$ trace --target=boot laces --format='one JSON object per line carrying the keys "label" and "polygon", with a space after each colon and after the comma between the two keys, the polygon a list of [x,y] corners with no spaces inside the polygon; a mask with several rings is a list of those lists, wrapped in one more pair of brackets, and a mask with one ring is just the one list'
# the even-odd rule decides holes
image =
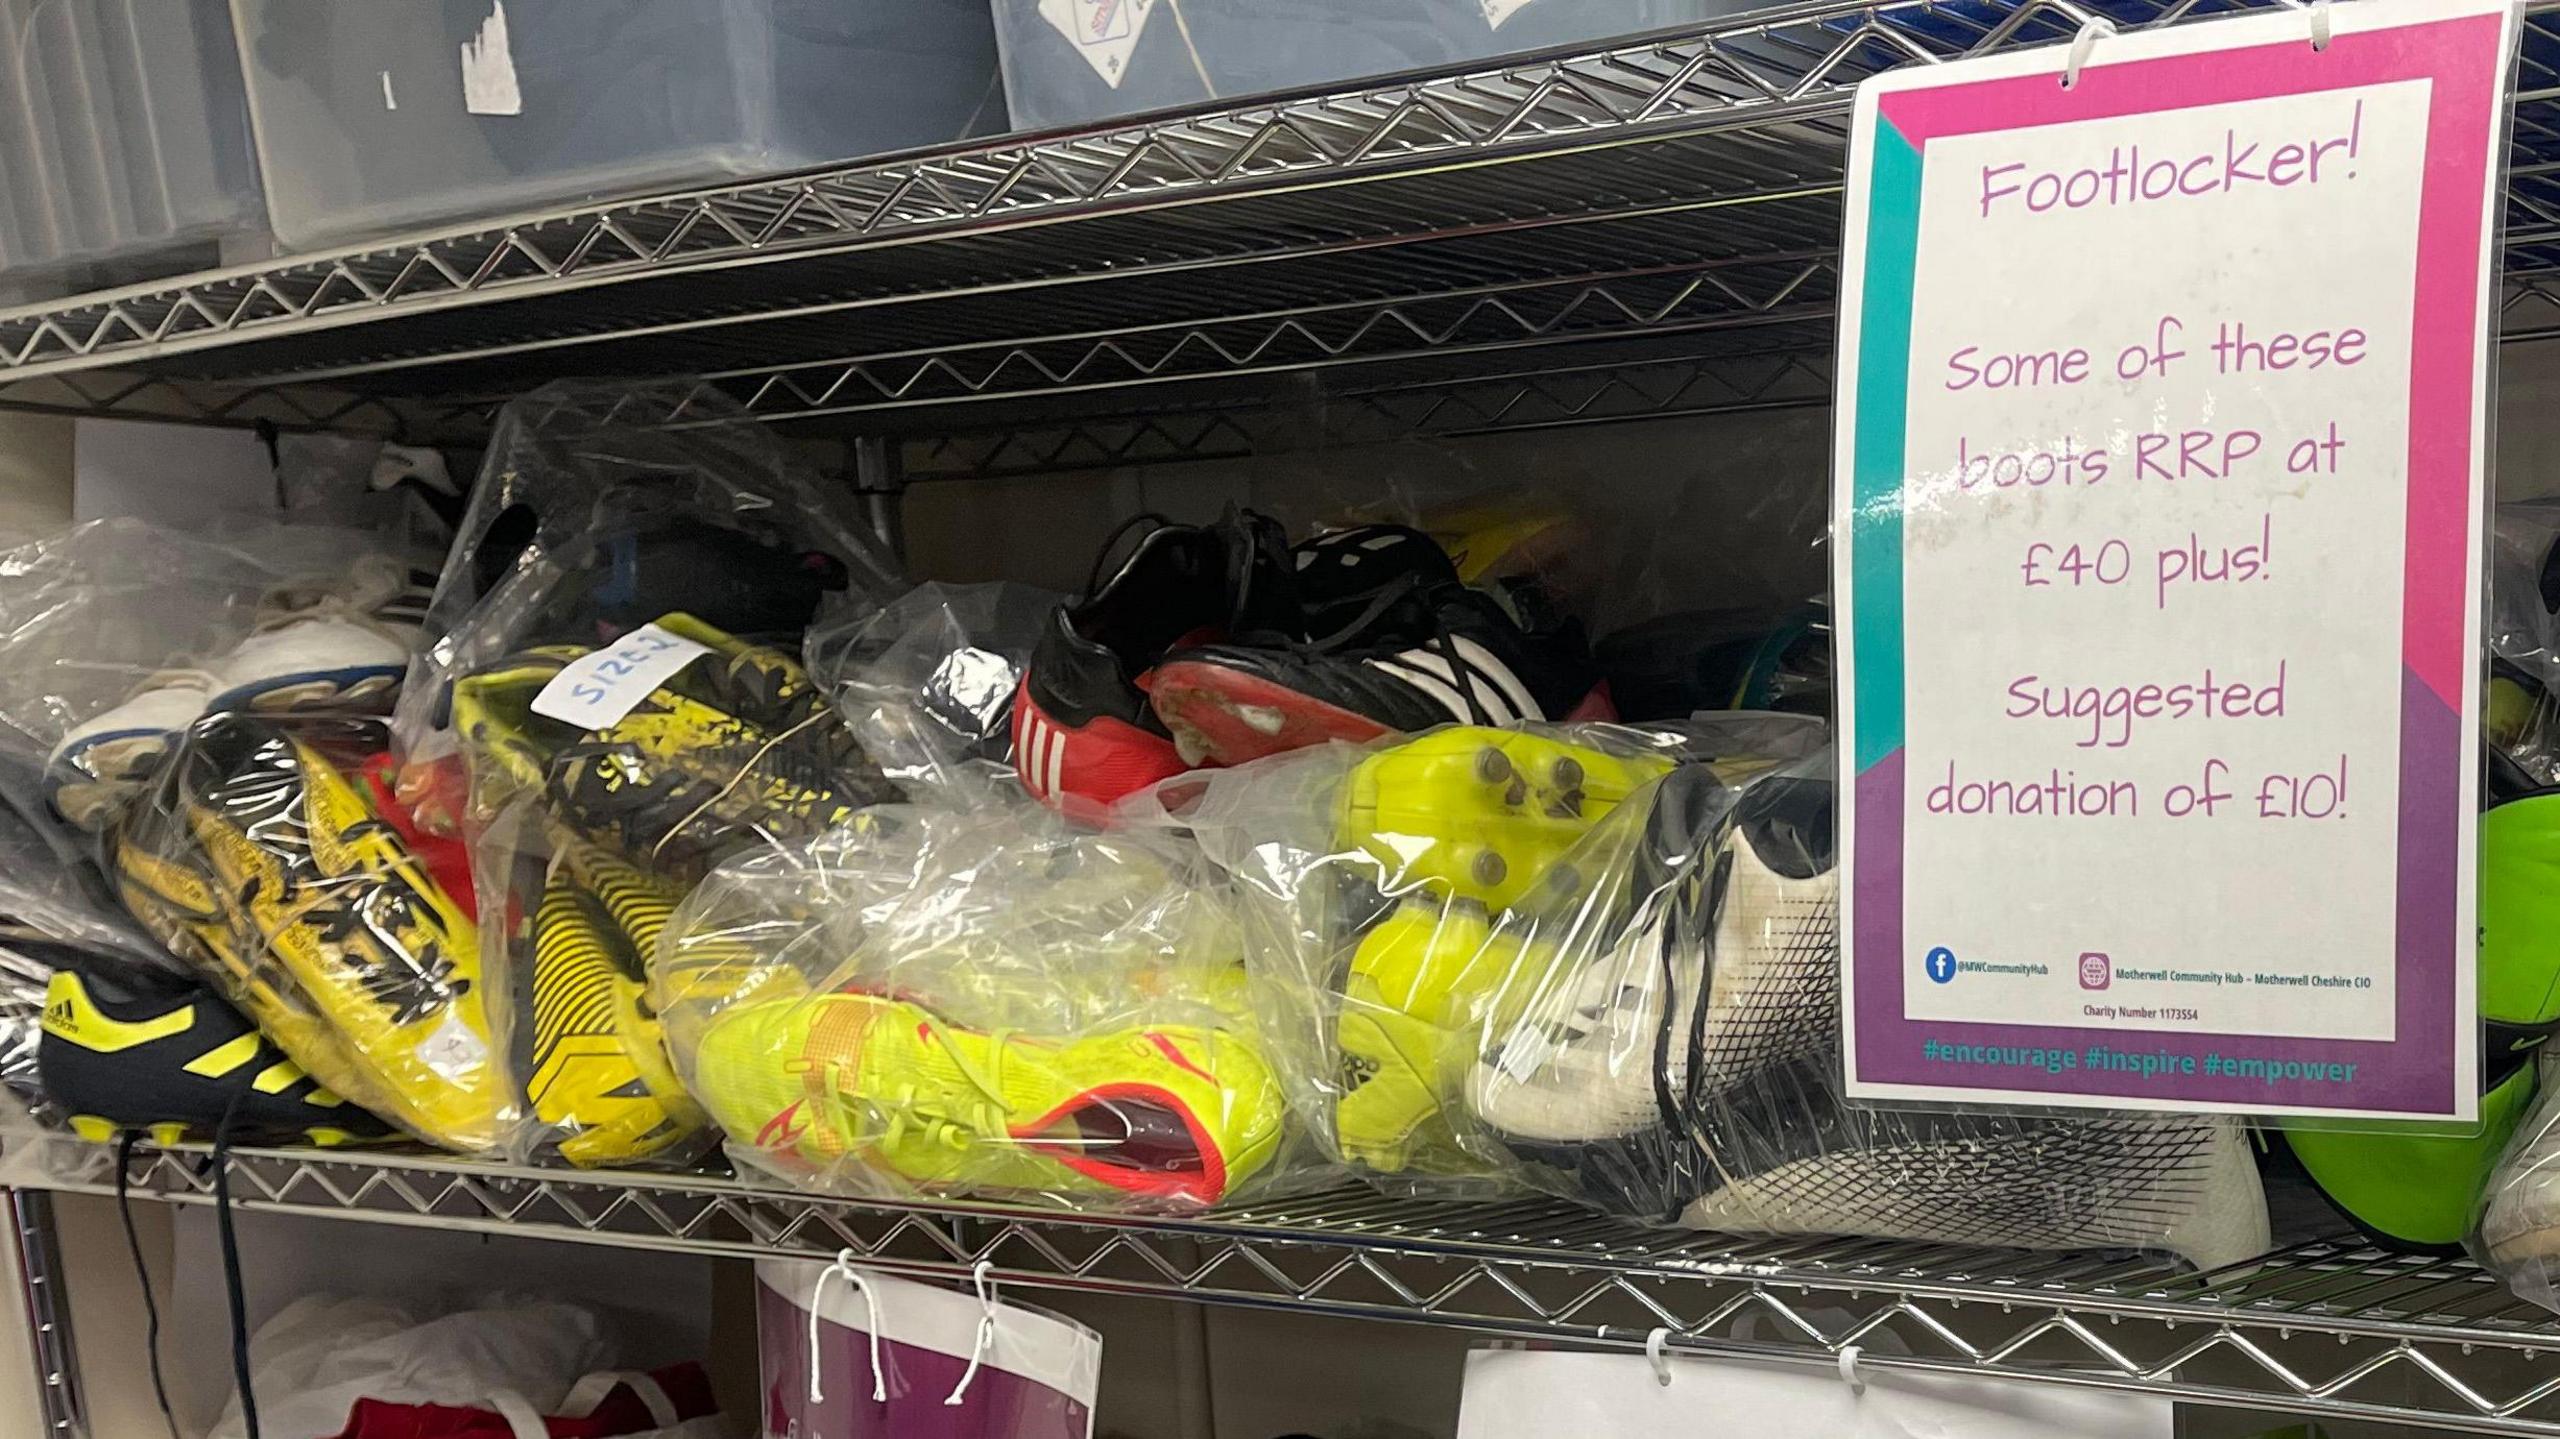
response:
{"label": "boot laces", "polygon": [[1408,571],[1380,586],[1354,618],[1329,633],[1301,640],[1287,635],[1266,632],[1242,638],[1240,642],[1257,647],[1279,648],[1305,658],[1327,657],[1366,638],[1368,629],[1400,605],[1417,601],[1427,618],[1428,631],[1416,647],[1436,655],[1448,666],[1454,682],[1452,686],[1467,707],[1469,721],[1482,726],[1495,723],[1480,696],[1494,681],[1458,645],[1441,607],[1428,592],[1437,582],[1430,577]]}
{"label": "boot laces", "polygon": [[[990,1051],[983,1065],[971,1061],[946,1036],[941,1022],[927,1018],[919,1023],[969,1087],[966,1091],[936,1093],[911,1082],[898,1085],[887,1097],[867,1101],[888,1120],[882,1143],[889,1146],[914,1133],[928,1142],[957,1151],[966,1150],[982,1136],[1006,1134],[1008,1109],[1002,1084],[1002,1066],[1014,1030],[1000,1028],[986,1033]],[[842,1082],[842,1061],[832,1061],[828,1068],[829,1087],[838,1094],[851,1092]]]}

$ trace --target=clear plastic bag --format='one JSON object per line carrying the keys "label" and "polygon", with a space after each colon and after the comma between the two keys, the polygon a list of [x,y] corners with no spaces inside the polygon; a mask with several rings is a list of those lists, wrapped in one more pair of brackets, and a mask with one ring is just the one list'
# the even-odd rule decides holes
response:
{"label": "clear plastic bag", "polygon": [[113,842],[113,873],[127,908],[160,943],[208,977],[299,1065],[332,1091],[443,1147],[472,1153],[492,1149],[512,1118],[502,1066],[492,1044],[467,862],[459,847],[422,832],[392,796],[386,723],[355,717],[276,717],[225,713],[194,724]]}
{"label": "clear plastic bag", "polygon": [[1164,834],[1082,834],[1024,801],[966,811],[912,806],[876,807],[809,845],[748,854],[716,871],[675,915],[652,969],[653,995],[687,1086],[728,1133],[734,1161],[805,1185],[864,1196],[994,1194],[1087,1209],[1196,1208],[1264,1190],[1296,1172],[1271,1043],[1247,1001],[1236,918],[1228,891],[1190,847]]}
{"label": "clear plastic bag", "polygon": [[2483,713],[2488,743],[2540,784],[2560,783],[2560,500],[2545,499],[2504,503],[2495,510],[2491,554],[2491,602],[2486,626],[2490,660]]}
{"label": "clear plastic bag", "polygon": [[394,599],[405,582],[406,565],[361,530],[248,523],[212,535],[167,531],[132,519],[89,522],[0,553],[0,750],[22,767],[43,771],[46,797],[65,817],[101,830],[147,781],[176,731],[206,712],[225,707],[385,709],[407,659],[408,635],[371,612]]}
{"label": "clear plastic bag", "polygon": [[[2481,1130],[2467,1137],[2407,1136],[2386,1147],[2369,1142],[2351,1156],[2360,1195],[2377,1195],[2400,1211],[2414,1206],[2440,1232],[2478,1220],[2471,1244],[2482,1261],[2506,1277],[2519,1295],[2560,1310],[2560,1070],[2552,1062],[2547,1042],[2560,1026],[2560,884],[2560,791],[2492,749],[2482,789],[2479,840],[2478,1008],[2483,1025]],[[2495,1158],[2495,1172],[2483,1175],[2483,1161]]]}
{"label": "clear plastic bag", "polygon": [[436,758],[451,681],[540,644],[605,644],[668,611],[686,612],[725,632],[755,641],[798,643],[824,597],[842,593],[881,601],[901,588],[840,487],[825,487],[781,440],[716,389],[696,381],[559,381],[513,401],[502,412],[425,622],[426,643],[399,710],[400,750],[411,761]]}
{"label": "clear plastic bag", "polygon": [[1042,625],[1062,597],[1014,582],[960,585],[924,584],[878,609],[833,599],[806,639],[811,675],[836,704],[884,772],[916,796],[930,789],[944,791],[957,803],[998,793],[1017,794],[1012,755],[1014,698]]}
{"label": "clear plastic bag", "polygon": [[[1472,1130],[1460,1109],[1466,1075],[1489,1029],[1499,1034],[1570,959],[1630,880],[1624,865],[1584,842],[1627,801],[1716,743],[1699,737],[1600,724],[1503,730],[1460,725],[1363,747],[1332,745],[1166,782],[1153,795],[1161,822],[1186,826],[1240,884],[1257,1007],[1291,1035],[1282,1052],[1311,1058],[1285,1072],[1297,1114],[1334,1157],[1393,1194],[1474,1195],[1519,1184],[1519,1165]],[[1799,753],[1821,744],[1819,723],[1779,717],[1768,724],[1774,749]],[[1612,863],[1585,871],[1594,856]]]}
{"label": "clear plastic bag", "polygon": [[1388,1192],[1451,1194],[1525,1185],[1640,1221],[1735,1231],[1821,1233],[2038,1248],[2160,1247],[2211,1266],[2259,1252],[2268,1229],[2256,1168],[2235,1123],[2207,1116],[2043,1118],[2004,1113],[1906,1112],[1853,1107],[1842,1096],[1831,763],[1811,720],[1742,716],[1684,734],[1585,725],[1525,731],[1456,727],[1358,750],[1319,751],[1180,783],[1202,791],[1183,813],[1209,852],[1243,881],[1258,1003],[1291,1006],[1300,1043],[1277,1052],[1317,1057],[1288,1075],[1302,1118],[1341,1158]]}
{"label": "clear plastic bag", "polygon": [[2560,1311],[2560,1073],[2546,1056],[2538,1062],[2538,1094],[2520,1121],[2495,1113],[2498,1095],[2494,1090],[2484,1101],[2484,1124],[2494,1125],[2502,1118],[2515,1124],[2514,1134],[2485,1187],[2485,1200],[2471,1245],[2476,1258],[2507,1281],[2516,1294],[2547,1308]]}
{"label": "clear plastic bag", "polygon": [[895,792],[787,650],[742,642],[685,615],[661,615],[646,633],[695,647],[684,664],[644,688],[634,681],[621,715],[593,714],[594,729],[542,712],[542,697],[555,682],[604,675],[615,654],[573,645],[539,646],[457,679],[452,718],[469,779],[465,826],[474,836],[487,933],[491,1018],[511,1056],[533,1125],[512,1144],[522,1158],[556,1154],[578,1165],[690,1162],[709,1146],[701,1112],[677,1083],[644,989],[646,964],[673,909],[712,866],[734,853],[806,841]]}
{"label": "clear plastic bag", "polygon": [[99,862],[97,837],[72,830],[48,812],[36,770],[21,756],[0,751],[0,916],[44,939],[117,954],[144,965],[175,967],[175,962],[133,922],[117,902]]}
{"label": "clear plastic bag", "polygon": [[47,990],[56,966],[72,952],[71,947],[13,934],[0,934],[0,1085],[17,1101],[10,1112],[39,1112],[46,1100],[38,1063],[38,1055]]}

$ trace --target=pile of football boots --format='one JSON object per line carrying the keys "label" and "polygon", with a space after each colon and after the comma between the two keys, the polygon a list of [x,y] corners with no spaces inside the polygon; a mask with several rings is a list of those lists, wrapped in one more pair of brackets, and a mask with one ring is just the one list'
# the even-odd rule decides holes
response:
{"label": "pile of football boots", "polygon": [[[445,743],[395,759],[388,708],[414,645],[374,575],[277,601],[236,647],[164,675],[64,735],[45,780],[59,816],[94,829],[114,896],[179,968],[55,937],[0,949],[0,1080],[20,1034],[52,1104],[80,1135],[247,1133],[333,1145],[404,1132],[448,1148],[598,1164],[691,1162],[724,1129],[742,1160],[809,1183],[856,1171],[890,1194],[1008,1193],[1097,1206],[1214,1205],[1301,1167],[1295,1137],[1390,1192],[1452,1194],[1536,1187],[1642,1223],[2008,1246],[2156,1248],[2209,1266],[2248,1257],[2268,1238],[2261,1170],[2292,1171],[2376,1239],[2423,1250],[2477,1240],[2495,1263],[2528,1272],[2560,1256],[2560,1124],[2539,1058],[2560,1015],[2555,788],[2531,768],[2560,708],[2533,667],[2505,657],[2488,678],[2495,747],[2482,812],[2483,1131],[2463,1137],[2179,1115],[2060,1117],[1852,1106],[1841,1092],[1839,897],[1828,762],[1794,739],[1766,750],[1611,722],[1618,708],[1792,710],[1799,737],[1828,709],[1827,618],[1813,606],[1769,630],[1677,643],[1686,619],[1619,633],[1599,646],[1535,578],[1486,574],[1420,528],[1368,523],[1298,539],[1251,510],[1200,526],[1146,519],[1106,544],[1084,594],[1043,612],[992,746],[1028,796],[1077,824],[984,821],[969,843],[884,883],[788,967],[705,918],[707,893],[738,879],[791,883],[794,923],[833,902],[805,878],[878,867],[933,829],[807,671],[801,637],[859,567],[822,546],[690,519],[643,501],[629,521],[541,539],[547,515],[509,511],[463,560],[471,605],[446,615],[404,706]],[[1042,907],[1116,886],[1285,908],[1210,936],[1124,956]],[[1234,876],[1198,870],[1189,821],[1159,782],[1199,771],[1218,816],[1277,815],[1322,749],[1330,767],[1312,837],[1282,874],[1271,833],[1206,847]],[[1221,978],[1151,1007],[1149,965],[1172,952]],[[973,698],[958,728],[983,727],[1003,688]],[[985,950],[935,948],[928,919]],[[42,1014],[7,1005],[42,980]]]}
{"label": "pile of football boots", "polygon": [[743,642],[688,615],[666,614],[642,632],[694,647],[673,674],[630,687],[628,710],[591,729],[543,713],[545,691],[615,665],[612,648],[538,645],[461,678],[454,687],[452,720],[470,771],[471,814],[507,822],[498,847],[508,855],[505,929],[526,1103],[567,1160],[589,1166],[647,1158],[680,1146],[703,1129],[701,1112],[678,1084],[647,994],[647,965],[672,910],[717,862],[747,847],[803,843],[894,794],[786,650]]}
{"label": "pile of football boots", "polygon": [[1179,525],[1148,516],[1125,528],[1149,525],[1115,566],[1119,535],[1105,545],[1083,598],[1057,607],[1034,649],[1016,701],[1013,754],[1022,783],[1037,798],[1076,817],[1097,818],[1139,788],[1194,768],[1228,766],[1330,740],[1361,741],[1443,725],[1610,718],[1613,713],[1579,625],[1531,582],[1470,586],[1446,551],[1422,531],[1389,524],[1325,531],[1292,546],[1276,520],[1242,509],[1209,526]]}
{"label": "pile of football boots", "polygon": [[[1683,740],[1619,726],[1458,727],[1212,779],[1194,814],[1206,844],[1265,906],[1264,994],[1305,1008],[1324,1043],[1290,1078],[1298,1115],[1339,1160],[1386,1192],[1458,1196],[1530,1185],[1639,1222],[1758,1232],[1865,1234],[1903,1239],[2039,1248],[2148,1247],[2216,1265],[2260,1252],[2268,1231],[2256,1164],[2237,1124],[2215,1117],[2044,1119],[1867,1111],[1841,1097],[1837,909],[1828,755],[1799,757],[1817,722],[1773,720],[1761,746]],[[1292,830],[1287,809],[1309,775],[1331,777],[1328,828]]]}

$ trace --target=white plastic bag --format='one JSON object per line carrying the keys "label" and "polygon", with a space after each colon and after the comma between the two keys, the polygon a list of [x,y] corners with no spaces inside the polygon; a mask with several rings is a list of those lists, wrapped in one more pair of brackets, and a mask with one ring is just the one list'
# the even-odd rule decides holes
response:
{"label": "white plastic bag", "polygon": [[[579,1379],[610,1361],[596,1315],[581,1307],[557,1302],[494,1299],[476,1307],[426,1320],[385,1300],[313,1295],[294,1301],[261,1326],[250,1344],[251,1371],[263,1434],[269,1439],[318,1439],[341,1432],[357,1399],[371,1398],[394,1402],[473,1405],[498,1392],[520,1395],[541,1411],[555,1412]],[[206,1439],[246,1439],[239,1400],[235,1393]]]}

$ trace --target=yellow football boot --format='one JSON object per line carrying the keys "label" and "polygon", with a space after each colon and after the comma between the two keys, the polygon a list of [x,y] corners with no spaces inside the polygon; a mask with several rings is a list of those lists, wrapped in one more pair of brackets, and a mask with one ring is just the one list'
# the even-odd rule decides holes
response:
{"label": "yellow football boot", "polygon": [[1124,1028],[1057,1040],[965,1029],[916,1004],[869,995],[829,994],[803,1000],[735,1005],[712,1021],[694,1058],[694,1092],[732,1137],[796,1169],[822,1170],[847,1157],[910,1188],[934,1192],[1017,1191],[1203,1205],[1219,1203],[1269,1163],[1282,1138],[1285,1104],[1273,1071],[1251,1043],[1231,1031],[1170,1025]]}
{"label": "yellow football boot", "polygon": [[1446,906],[1407,900],[1362,937],[1346,974],[1336,1028],[1345,1091],[1335,1107],[1336,1137],[1344,1158],[1383,1173],[1473,1167],[1460,1153],[1443,1111],[1456,1101],[1487,1037],[1504,1033],[1560,962],[1555,946],[1520,924],[1495,930],[1480,907],[1464,901]]}
{"label": "yellow football boot", "polygon": [[646,1004],[644,955],[653,951],[677,897],[647,875],[596,847],[564,835],[552,877],[532,917],[527,1099],[537,1118],[560,1135],[558,1152],[571,1163],[589,1167],[644,1158],[663,1152],[701,1130],[703,1117],[676,1079],[655,1014]]}
{"label": "yellow football boot", "polygon": [[[470,1152],[495,1146],[506,1103],[483,1009],[477,930],[345,773],[303,736],[358,734],[345,726],[313,730],[233,714],[197,726],[164,787],[148,835],[127,835],[129,846],[176,862],[149,873],[159,898],[191,909],[201,930],[207,901],[223,916],[222,939],[208,946],[249,1008],[271,1008],[264,994],[290,995],[309,1021],[273,1024],[269,1033],[323,1083],[437,1144]],[[152,867],[129,857],[120,865],[131,893]],[[203,890],[191,895],[177,877],[192,869]],[[312,1044],[314,1024],[325,1026],[336,1045]]]}
{"label": "yellow football boot", "polygon": [[1650,754],[1623,755],[1530,734],[1472,725],[1439,730],[1376,752],[1358,763],[1341,789],[1336,826],[1342,849],[1363,851],[1384,869],[1380,888],[1399,894],[1419,885],[1435,895],[1473,901],[1496,913],[1549,891],[1562,894],[1580,889],[1583,881],[1556,863],[1598,821],[1635,791],[1673,768],[1670,759]]}
{"label": "yellow football boot", "polygon": [[652,871],[696,879],[718,859],[750,842],[785,842],[816,837],[863,806],[900,798],[796,662],[777,648],[747,644],[684,614],[659,618],[658,628],[710,650],[659,684],[618,721],[590,734],[530,710],[545,685],[585,651],[558,646],[528,651],[455,683],[454,717],[472,777],[474,810],[486,820],[512,792],[538,791],[550,816]]}

